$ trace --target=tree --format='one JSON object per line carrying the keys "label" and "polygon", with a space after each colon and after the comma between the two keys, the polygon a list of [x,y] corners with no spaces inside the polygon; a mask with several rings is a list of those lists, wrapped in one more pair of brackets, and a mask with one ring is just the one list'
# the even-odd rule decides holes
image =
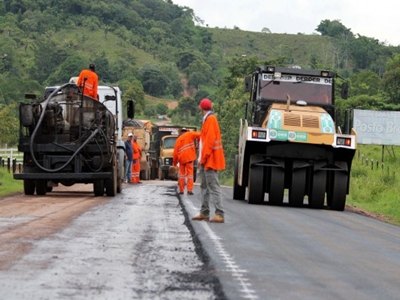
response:
{"label": "tree", "polygon": [[194,99],[191,97],[182,97],[179,101],[177,108],[173,111],[172,116],[172,120],[174,123],[181,124],[194,124],[198,126],[200,124],[199,122],[200,118],[198,115],[198,102]]}
{"label": "tree", "polygon": [[323,20],[323,22],[322,20],[316,29],[316,31],[321,33],[321,35],[326,36],[328,36],[336,38],[340,37],[344,35],[348,35],[353,36],[353,35],[350,29],[346,28],[339,20],[335,20],[331,21],[327,19]]}
{"label": "tree", "polygon": [[353,74],[350,79],[351,85],[351,91],[352,95],[371,95],[369,96],[376,95],[380,91],[381,83],[381,78],[375,73],[371,71],[367,70],[363,70],[363,71]]}
{"label": "tree", "polygon": [[380,55],[381,49],[382,48],[378,40],[373,38],[369,38],[361,35],[358,35],[356,39],[352,39],[350,47],[351,47],[351,53],[353,58],[356,63],[356,68],[363,69],[369,68],[374,61],[377,60]]}
{"label": "tree", "polygon": [[139,75],[145,92],[151,95],[156,96],[163,96],[168,84],[168,79],[161,71],[157,66],[153,65],[146,65],[139,71]]}
{"label": "tree", "polygon": [[163,103],[158,103],[156,106],[156,110],[157,114],[161,115],[165,115],[167,113],[168,109],[167,105]]}
{"label": "tree", "polygon": [[82,68],[82,66],[84,66],[88,65],[81,57],[75,56],[70,56],[62,63],[58,66],[54,72],[50,75],[46,81],[48,85],[52,85],[61,84],[68,82],[71,77],[78,76]]}
{"label": "tree", "polygon": [[127,105],[128,100],[134,100],[135,104],[135,109],[138,114],[144,112],[146,108],[144,96],[144,92],[143,87],[140,81],[136,79],[130,79],[132,80],[125,79],[119,83],[119,87],[123,90],[122,96],[122,100],[125,108]]}
{"label": "tree", "polygon": [[189,65],[193,63],[194,60],[196,60],[196,55],[191,52],[187,51],[189,52],[181,52],[177,61],[177,65],[180,70],[185,70]]}
{"label": "tree", "polygon": [[17,144],[18,140],[19,125],[19,121],[17,117],[17,104],[13,103],[0,108],[0,144],[8,144],[9,146],[13,146]]}
{"label": "tree", "polygon": [[43,38],[35,44],[38,46],[35,49],[35,66],[32,68],[31,73],[32,77],[39,81],[39,82],[44,83],[51,75],[64,61],[68,57],[68,53],[64,49],[60,47],[51,40],[49,39]]}
{"label": "tree", "polygon": [[393,58],[389,60],[387,64],[385,73],[383,74],[383,78],[382,82],[385,93],[389,96],[389,102],[400,104],[400,54],[396,54]]}
{"label": "tree", "polygon": [[263,27],[261,31],[262,33],[266,33],[270,34],[271,32],[271,30],[269,28],[265,27]]}
{"label": "tree", "polygon": [[186,69],[186,70],[189,76],[189,82],[190,86],[197,88],[198,88],[200,84],[204,84],[210,81],[210,78],[212,78],[212,69],[205,61],[200,59],[195,59]]}

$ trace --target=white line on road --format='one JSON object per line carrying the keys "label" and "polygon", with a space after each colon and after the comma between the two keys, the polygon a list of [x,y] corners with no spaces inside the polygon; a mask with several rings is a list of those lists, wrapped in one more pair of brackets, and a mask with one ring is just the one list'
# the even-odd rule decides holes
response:
{"label": "white line on road", "polygon": [[[251,288],[251,283],[249,283],[249,279],[245,277],[244,273],[247,273],[247,270],[241,269],[236,263],[234,259],[225,249],[221,241],[223,240],[213,231],[207,222],[200,222],[200,223],[206,232],[208,236],[213,243],[216,249],[219,256],[220,256],[226,267],[226,271],[231,273],[232,277],[239,282],[240,290],[244,299],[256,299],[260,298],[255,294],[257,293]],[[193,203],[185,199],[185,206],[189,206],[192,211],[198,211],[199,209],[194,206]]]}

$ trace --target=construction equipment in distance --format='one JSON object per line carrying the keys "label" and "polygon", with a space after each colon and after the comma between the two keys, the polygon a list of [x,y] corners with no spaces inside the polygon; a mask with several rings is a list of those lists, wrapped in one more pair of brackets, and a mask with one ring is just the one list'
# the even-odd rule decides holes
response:
{"label": "construction equipment in distance", "polygon": [[343,134],[336,123],[334,95],[336,74],[329,71],[308,70],[268,66],[257,68],[253,74],[246,78],[246,88],[250,93],[250,101],[247,106],[245,118],[240,120],[239,147],[235,160],[233,199],[244,200],[247,192],[247,199],[249,204],[263,204],[267,193],[267,203],[273,205],[282,205],[284,201],[284,190],[288,189],[288,205],[298,207],[307,205],[312,208],[323,208],[326,204],[331,209],[341,211],[345,208],[346,196],[349,191],[349,181],[352,162],[356,148],[356,135],[353,129]]}
{"label": "construction equipment in distance", "polygon": [[[155,125],[152,129],[150,148],[149,153],[150,153],[151,179],[157,178],[161,180],[168,179],[172,179],[176,180],[178,175],[178,169],[173,167],[173,153],[176,140],[179,135],[182,128],[185,128],[189,130],[196,130],[197,128],[193,126],[167,125]],[[197,162],[195,162],[194,169],[194,177],[197,169]]]}

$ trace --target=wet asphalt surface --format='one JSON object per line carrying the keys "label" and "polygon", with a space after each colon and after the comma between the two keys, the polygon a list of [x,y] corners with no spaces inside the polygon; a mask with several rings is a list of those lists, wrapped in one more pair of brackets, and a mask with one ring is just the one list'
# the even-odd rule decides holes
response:
{"label": "wet asphalt surface", "polygon": [[[89,209],[71,221],[64,229],[36,240],[27,236],[13,242],[18,243],[29,240],[30,249],[22,257],[0,271],[0,299],[160,299],[225,299],[221,286],[207,255],[203,250],[183,209],[176,194],[176,186],[174,182],[156,183],[147,182],[141,185],[127,185],[123,192],[116,197],[110,198]],[[10,228],[12,216],[7,216],[7,228]]]}

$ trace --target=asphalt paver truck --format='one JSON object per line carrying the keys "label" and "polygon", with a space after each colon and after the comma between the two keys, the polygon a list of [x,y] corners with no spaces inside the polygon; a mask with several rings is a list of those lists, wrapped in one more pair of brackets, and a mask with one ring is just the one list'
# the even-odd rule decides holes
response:
{"label": "asphalt paver truck", "polygon": [[23,153],[23,172],[14,174],[14,178],[23,180],[25,195],[44,195],[52,190],[54,185],[62,184],[68,186],[78,183],[93,184],[93,189],[95,196],[107,195],[112,196],[121,191],[122,180],[124,172],[124,144],[121,138],[122,116],[121,93],[118,87],[99,86],[98,91],[99,100],[84,96],[75,83],[70,82],[63,85],[46,88],[43,98],[39,99],[34,95],[25,95],[30,102],[20,104],[19,109],[20,126],[18,150]]}

